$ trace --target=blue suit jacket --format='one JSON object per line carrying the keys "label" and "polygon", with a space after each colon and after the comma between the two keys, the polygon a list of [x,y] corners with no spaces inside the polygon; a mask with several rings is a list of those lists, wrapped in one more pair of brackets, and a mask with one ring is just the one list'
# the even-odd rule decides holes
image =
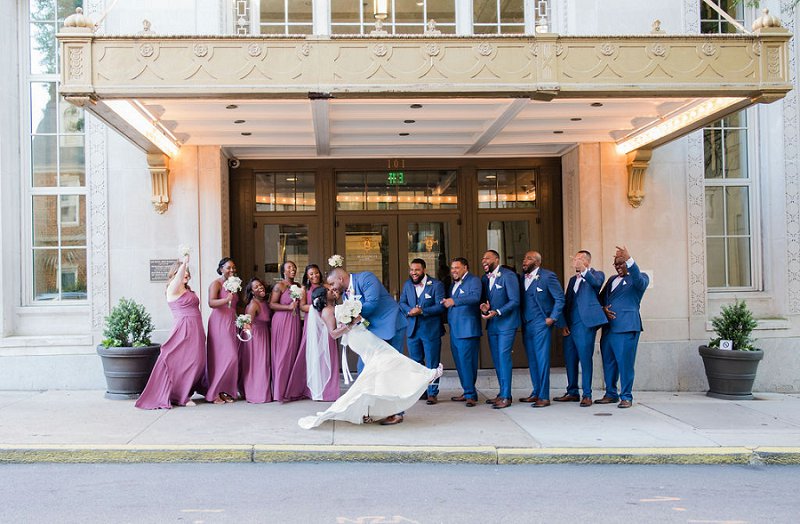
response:
{"label": "blue suit jacket", "polygon": [[577,296],[574,290],[574,285],[578,275],[571,277],[567,286],[563,313],[558,323],[558,327],[564,327],[569,325],[572,313],[576,311],[584,325],[590,328],[595,328],[608,322],[599,300],[599,293],[605,277],[603,272],[589,268],[578,289]]}
{"label": "blue suit jacket", "polygon": [[361,315],[370,322],[368,329],[381,339],[386,340],[392,339],[397,331],[406,326],[406,320],[398,305],[374,274],[367,272],[351,274],[351,282],[355,295],[359,295],[362,303],[362,310]]}
{"label": "blue suit jacket", "polygon": [[564,293],[558,278],[554,272],[539,267],[538,278],[531,283],[526,291],[524,287],[524,276],[520,276],[519,283],[522,293],[522,313],[523,327],[529,323],[544,322],[546,318],[552,318],[558,321],[561,316],[564,305]]}
{"label": "blue suit jacket", "polygon": [[418,336],[424,339],[434,339],[439,338],[444,334],[443,317],[446,308],[441,303],[445,296],[443,283],[428,276],[423,293],[417,298],[415,286],[409,278],[404,284],[400,300],[400,308],[405,315],[417,305],[422,308],[423,314],[419,316],[407,317],[407,336]]}
{"label": "blue suit jacket", "polygon": [[494,289],[489,289],[489,276],[484,274],[481,278],[483,289],[483,301],[489,300],[491,309],[500,311],[500,315],[487,320],[487,333],[492,335],[511,330],[516,330],[520,325],[520,289],[519,276],[514,272],[501,267],[499,276],[495,281]]}
{"label": "blue suit jacket", "polygon": [[608,330],[613,333],[636,332],[643,330],[640,312],[640,303],[643,295],[649,283],[649,277],[640,271],[639,266],[635,263],[628,269],[628,273],[618,285],[615,290],[611,291],[612,281],[619,275],[615,274],[608,279],[600,295],[601,306],[610,306],[611,311],[615,313],[616,318],[608,322]]}
{"label": "blue suit jacket", "polygon": [[481,320],[479,307],[482,293],[481,281],[471,273],[467,273],[455,293],[452,295],[452,286],[448,293],[455,304],[448,309],[447,316],[451,336],[457,338],[467,338],[480,337],[482,333]]}

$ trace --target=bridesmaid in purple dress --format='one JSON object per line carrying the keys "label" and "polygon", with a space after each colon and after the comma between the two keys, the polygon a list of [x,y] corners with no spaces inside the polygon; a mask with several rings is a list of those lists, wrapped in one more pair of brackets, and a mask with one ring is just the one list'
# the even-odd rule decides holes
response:
{"label": "bridesmaid in purple dress", "polygon": [[238,293],[228,291],[222,286],[225,281],[236,274],[236,266],[232,259],[226,257],[220,260],[217,271],[221,277],[214,280],[209,287],[208,305],[213,309],[208,321],[207,352],[207,385],[206,400],[218,404],[233,402],[238,390],[238,364],[239,342],[236,336],[235,321],[237,314]]}
{"label": "bridesmaid in purple dress", "polygon": [[190,274],[188,268],[189,256],[185,255],[182,261],[176,261],[169,271],[166,295],[168,305],[176,322],[169,337],[161,346],[161,351],[143,393],[136,402],[135,407],[143,409],[170,409],[173,405],[184,406],[194,406],[191,396],[203,377],[205,366],[205,336],[198,298],[188,285]]}
{"label": "bridesmaid in purple dress", "polygon": [[252,320],[251,328],[252,340],[241,343],[240,358],[240,367],[241,391],[248,403],[264,403],[273,401],[270,377],[270,310],[267,303],[267,290],[262,281],[257,278],[252,278],[245,288],[245,295],[248,303],[245,312],[250,315]]}
{"label": "bridesmaid in purple dress", "polygon": [[291,372],[297,359],[301,334],[301,322],[299,314],[300,306],[305,303],[305,293],[301,293],[301,299],[292,299],[290,289],[293,285],[299,287],[294,281],[297,270],[296,263],[287,260],[281,267],[281,275],[283,279],[274,286],[270,300],[270,307],[273,312],[271,324],[272,375],[273,399],[282,402],[290,400],[288,393],[289,380]]}
{"label": "bridesmaid in purple dress", "polygon": [[[289,393],[293,399],[307,398],[319,401],[327,401],[332,402],[338,399],[340,394],[339,379],[339,360],[337,342],[332,338],[328,336],[327,356],[323,357],[328,360],[331,372],[329,380],[322,387],[322,391],[318,390],[320,385],[309,380],[306,372],[307,366],[306,342],[308,329],[308,323],[304,323],[303,330],[298,357],[290,378],[290,388]],[[305,269],[303,279],[303,285],[306,292],[306,303],[300,306],[307,318],[312,299],[311,298],[313,291],[322,285],[322,275],[319,267],[315,264],[310,264]],[[313,386],[316,391],[311,391]]]}

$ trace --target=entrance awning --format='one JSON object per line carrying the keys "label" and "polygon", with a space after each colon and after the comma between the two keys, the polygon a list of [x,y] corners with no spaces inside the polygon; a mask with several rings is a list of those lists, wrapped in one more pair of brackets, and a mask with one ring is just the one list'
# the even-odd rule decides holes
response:
{"label": "entrance awning", "polygon": [[391,156],[396,157],[453,156],[558,156],[579,142],[616,142],[620,153],[648,150],[747,106],[781,99],[791,88],[788,67],[788,30],[769,26],[747,35],[694,35],[564,36],[543,33],[532,36],[245,37],[237,36],[98,36],[86,27],[64,27],[59,35],[61,50],[61,95],[101,118],[147,152],[177,155],[181,145],[221,145],[233,156],[244,158],[286,158]]}

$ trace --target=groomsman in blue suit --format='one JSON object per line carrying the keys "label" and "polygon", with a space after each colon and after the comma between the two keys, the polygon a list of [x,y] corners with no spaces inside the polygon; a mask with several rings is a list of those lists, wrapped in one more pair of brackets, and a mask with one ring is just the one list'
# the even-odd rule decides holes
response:
{"label": "groomsman in blue suit", "polygon": [[479,307],[481,302],[482,288],[480,279],[469,272],[469,263],[465,258],[457,257],[452,260],[450,267],[450,272],[453,283],[448,296],[442,303],[447,310],[447,317],[449,328],[451,349],[463,391],[462,395],[455,397],[451,397],[451,401],[464,402],[467,407],[474,407],[477,403],[477,392],[475,386],[477,376],[480,338],[482,333],[480,311]]}
{"label": "groomsman in blue suit", "polygon": [[[599,327],[608,323],[607,319],[599,300],[599,293],[605,278],[604,273],[591,268],[591,253],[582,249],[571,259],[575,274],[570,279],[567,285],[563,314],[557,324],[562,330],[563,338],[563,351],[568,382],[566,394],[552,400],[560,402],[580,402],[580,407],[588,407],[592,405],[592,395],[593,355],[597,331]],[[579,362],[581,371],[581,387],[583,396],[579,397],[578,382],[578,374]]]}
{"label": "groomsman in blue suit", "polygon": [[[594,402],[600,404],[607,404],[619,401],[618,408],[631,408],[633,399],[632,394],[635,360],[640,334],[643,329],[640,313],[640,305],[643,295],[649,284],[648,274],[642,273],[625,246],[617,246],[614,265],[617,274],[609,278],[600,294],[600,301],[608,320],[608,324],[602,328],[601,345],[606,391],[604,397]],[[617,393],[617,376],[621,386]]]}
{"label": "groomsman in blue suit", "polygon": [[[409,268],[409,278],[404,284],[400,300],[400,308],[407,318],[408,323],[406,332],[409,357],[419,363],[431,369],[435,369],[439,366],[441,351],[441,338],[444,334],[443,319],[446,310],[442,302],[445,296],[444,287],[441,281],[426,275],[426,261],[418,258],[411,261]],[[438,403],[438,378],[428,387],[426,402],[429,406]]]}
{"label": "groomsman in blue suit", "polygon": [[[364,272],[351,274],[339,267],[333,269],[327,277],[327,281],[335,291],[345,298],[357,298],[362,304],[361,316],[369,321],[368,330],[394,347],[397,351],[402,353],[407,323],[405,316],[401,312],[399,305],[386,290],[382,284],[372,272]],[[381,421],[381,425],[391,425],[403,422],[403,414],[399,413]],[[363,368],[363,362],[359,359],[358,367],[359,373]]]}
{"label": "groomsman in blue suit", "polygon": [[524,345],[526,352],[533,389],[529,397],[521,398],[520,402],[530,402],[535,409],[550,406],[550,350],[552,330],[561,315],[564,304],[564,294],[557,276],[554,272],[541,268],[542,259],[541,254],[535,251],[528,251],[522,261],[523,274],[521,278],[522,292],[522,328]]}
{"label": "groomsman in blue suit", "polygon": [[483,254],[482,263],[485,274],[482,278],[483,292],[483,302],[480,306],[482,316],[487,322],[487,335],[500,389],[496,398],[485,401],[495,409],[503,409],[511,405],[512,352],[516,331],[520,324],[520,287],[518,275],[513,271],[500,267],[499,254],[493,250],[488,250]]}

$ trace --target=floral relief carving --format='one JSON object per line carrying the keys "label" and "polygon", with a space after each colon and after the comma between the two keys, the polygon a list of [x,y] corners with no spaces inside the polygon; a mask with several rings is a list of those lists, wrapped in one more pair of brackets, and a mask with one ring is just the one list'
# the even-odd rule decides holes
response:
{"label": "floral relief carving", "polygon": [[95,117],[86,115],[86,136],[87,156],[86,160],[88,193],[87,198],[89,230],[90,231],[89,256],[91,314],[92,330],[98,332],[103,328],[105,318],[109,310],[108,227],[107,192],[106,139],[107,127]]}
{"label": "floral relief carving", "polygon": [[654,56],[663,57],[665,56],[667,52],[667,48],[665,45],[661,44],[655,44],[651,46],[650,50],[651,52]]}
{"label": "floral relief carving", "polygon": [[701,50],[704,55],[708,56],[712,56],[716,54],[717,50],[717,46],[710,42],[706,42],[701,46]]}
{"label": "floral relief carving", "polygon": [[82,78],[84,73],[83,54],[83,49],[74,47],[69,49],[69,78],[73,80],[78,80]]}
{"label": "floral relief carving", "polygon": [[560,43],[555,46],[555,54],[556,56],[560,56],[562,55],[564,51],[564,46]]}
{"label": "floral relief carving", "polygon": [[251,43],[248,47],[247,49],[249,57],[255,57],[253,58],[260,56],[262,52],[262,48],[260,44],[255,43]]}
{"label": "floral relief carving", "polygon": [[140,45],[139,50],[141,56],[146,57],[151,57],[154,53],[155,49],[153,45],[148,43]]}
{"label": "floral relief carving", "polygon": [[610,56],[612,55],[616,52],[617,48],[615,45],[609,43],[605,43],[600,46],[600,51],[602,55],[606,56]]}
{"label": "floral relief carving", "polygon": [[762,51],[762,45],[760,41],[757,41],[753,43],[752,48],[753,54],[756,56],[760,56]]}
{"label": "floral relief carving", "polygon": [[385,56],[388,52],[388,47],[384,44],[378,44],[373,47],[373,52],[376,56],[381,57]]}
{"label": "floral relief carving", "polygon": [[781,62],[780,49],[773,47],[769,47],[767,51],[767,71],[770,76],[774,78],[779,77],[781,70]]}
{"label": "floral relief carving", "polygon": [[301,45],[300,49],[300,53],[304,56],[309,56],[311,51],[311,44],[307,43],[305,43]]}
{"label": "floral relief carving", "polygon": [[429,43],[425,45],[425,51],[427,55],[433,57],[433,56],[437,56],[440,52],[440,48],[438,44],[434,43]]}
{"label": "floral relief carving", "polygon": [[490,43],[486,42],[483,42],[479,44],[477,49],[479,54],[482,56],[487,56],[491,55],[494,49],[493,47]]}
{"label": "floral relief carving", "polygon": [[537,57],[539,53],[539,48],[538,44],[531,44],[529,48],[530,53],[533,57]]}
{"label": "floral relief carving", "polygon": [[193,52],[195,56],[200,57],[204,57],[208,55],[208,50],[209,52],[208,46],[205,44],[195,44],[193,47]]}

